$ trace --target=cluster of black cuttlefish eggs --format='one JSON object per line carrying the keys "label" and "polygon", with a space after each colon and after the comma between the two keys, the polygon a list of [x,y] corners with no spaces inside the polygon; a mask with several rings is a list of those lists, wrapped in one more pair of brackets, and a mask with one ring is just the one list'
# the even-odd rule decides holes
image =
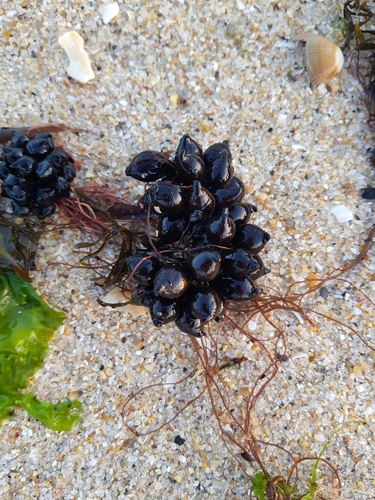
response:
{"label": "cluster of black cuttlefish eggs", "polygon": [[63,197],[69,197],[70,189],[70,184],[76,176],[75,170],[72,166],[72,159],[62,149],[55,149],[51,134],[40,134],[30,138],[27,134],[14,131],[12,140],[3,149],[0,158],[0,178],[2,182],[1,196],[12,200],[11,202],[13,213],[22,216],[34,212],[39,219],[44,219],[54,213],[56,209],[56,199]]}
{"label": "cluster of black cuttlefish eggs", "polygon": [[269,240],[271,235],[249,221],[251,214],[258,210],[253,205],[242,202],[245,190],[243,182],[234,175],[231,152],[227,141],[216,143],[203,152],[201,146],[186,134],[180,140],[174,160],[169,160],[168,155],[154,151],[145,151],[135,156],[126,170],[127,175],[147,183],[153,183],[138,202],[139,207],[157,221],[157,232],[151,238],[149,247],[126,259],[128,276],[133,287],[132,301],[149,307],[151,317],[155,326],[159,327],[173,321],[182,332],[198,337],[205,335],[205,326],[211,322],[224,320],[226,301],[246,301],[254,298],[259,292],[255,285],[256,280],[268,272],[258,254]]}

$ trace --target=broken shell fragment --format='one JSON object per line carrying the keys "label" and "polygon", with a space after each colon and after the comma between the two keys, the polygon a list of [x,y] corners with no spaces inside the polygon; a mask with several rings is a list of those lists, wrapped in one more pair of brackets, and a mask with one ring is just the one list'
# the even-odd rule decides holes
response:
{"label": "broken shell fragment", "polygon": [[84,40],[77,32],[73,31],[64,34],[58,41],[60,45],[66,52],[69,58],[70,62],[67,72],[74,79],[82,83],[86,83],[95,77],[91,65],[88,55],[84,48]]}
{"label": "broken shell fragment", "polygon": [[322,84],[326,85],[329,81],[341,71],[344,63],[344,57],[340,48],[333,42],[321,36],[309,33],[304,33],[294,37],[294,41],[302,41],[306,42],[306,65],[313,85],[318,85]]}
{"label": "broken shell fragment", "polygon": [[104,24],[108,24],[118,15],[119,11],[119,7],[118,3],[110,3],[105,6],[103,12],[102,11],[102,16]]}
{"label": "broken shell fragment", "polygon": [[119,287],[115,287],[114,289],[109,292],[103,297],[102,302],[106,305],[114,305],[119,306],[123,303],[124,305],[123,312],[128,312],[133,318],[142,317],[148,317],[148,308],[140,305],[136,305],[129,302],[131,298],[131,293],[123,290]]}
{"label": "broken shell fragment", "polygon": [[353,214],[351,210],[344,205],[337,205],[331,209],[331,213],[335,216],[338,222],[341,223],[347,222],[353,219]]}

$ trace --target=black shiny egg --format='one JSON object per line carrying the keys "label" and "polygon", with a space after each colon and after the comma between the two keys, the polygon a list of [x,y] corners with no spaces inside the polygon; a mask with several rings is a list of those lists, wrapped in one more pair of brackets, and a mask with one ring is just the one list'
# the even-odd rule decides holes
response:
{"label": "black shiny egg", "polygon": [[168,172],[173,172],[174,170],[170,163],[161,152],[146,150],[136,155],[131,161],[125,171],[126,175],[134,178],[140,181],[147,182],[151,182],[159,180]]}
{"label": "black shiny egg", "polygon": [[42,220],[54,214],[56,210],[56,206],[57,205],[53,204],[45,207],[44,206],[40,206],[36,207],[35,213],[40,220]]}
{"label": "black shiny egg", "polygon": [[58,195],[64,197],[68,197],[69,195],[70,187],[69,183],[64,177],[58,176],[53,183],[54,187],[55,188]]}
{"label": "black shiny egg", "polygon": [[26,177],[32,173],[35,162],[33,158],[27,156],[23,156],[9,166],[9,170],[12,174],[17,176],[18,177]]}
{"label": "black shiny egg", "polygon": [[152,284],[154,278],[156,274],[159,270],[161,266],[160,261],[157,256],[152,256],[141,254],[132,256],[126,258],[125,261],[128,267],[129,274],[132,274],[132,278],[139,284],[146,287]]}
{"label": "black shiny egg", "polygon": [[233,242],[234,246],[241,248],[248,249],[253,255],[261,251],[270,239],[270,235],[258,226],[251,224],[245,224],[237,227],[236,233]]}
{"label": "black shiny egg", "polygon": [[175,161],[175,167],[180,179],[186,184],[191,184],[192,180],[197,180],[201,181],[204,177],[205,167],[202,158],[196,155],[189,155],[178,161],[180,162]]}
{"label": "black shiny egg", "polygon": [[213,196],[208,189],[204,188],[199,181],[195,180],[192,185],[188,193],[188,208],[191,213],[190,218],[190,222],[195,222],[201,220],[206,214],[210,214],[213,210],[215,201]]}
{"label": "black shiny egg", "polygon": [[67,165],[68,161],[67,157],[64,152],[63,156],[54,151],[40,162],[37,163],[36,168],[36,174],[38,178],[42,181],[48,181],[52,178],[57,175],[61,172],[63,167]]}
{"label": "black shiny egg", "polygon": [[189,281],[186,275],[183,271],[181,267],[177,265],[167,265],[159,270],[156,275],[154,279],[154,294],[158,296],[171,299],[175,299],[182,296],[185,292],[189,285]]}
{"label": "black shiny egg", "polygon": [[0,165],[0,180],[5,180],[5,179],[10,172],[9,171],[7,164],[5,162],[1,162]]}
{"label": "black shiny egg", "polygon": [[177,215],[167,215],[159,217],[158,228],[158,238],[161,244],[168,244],[176,242],[180,240],[182,236],[186,226],[185,220],[182,218],[181,213]]}
{"label": "black shiny egg", "polygon": [[239,203],[243,199],[245,192],[245,187],[242,181],[238,177],[233,177],[227,186],[223,188],[213,189],[212,191],[215,201],[215,209],[219,209],[225,207],[231,207],[231,206]]}
{"label": "black shiny egg", "polygon": [[48,181],[56,176],[56,172],[55,167],[48,161],[48,157],[46,159],[38,163],[36,167],[35,172],[38,178],[42,181]]}
{"label": "black shiny egg", "polygon": [[39,188],[37,191],[35,201],[37,207],[47,207],[54,203],[56,199],[57,195],[56,190],[53,188],[45,187],[47,188]]}
{"label": "black shiny egg", "polygon": [[151,204],[151,206],[150,212],[153,213],[155,212],[152,206],[151,192],[151,188],[148,188],[144,193],[137,203],[140,209],[145,211],[146,212],[147,212]]}
{"label": "black shiny egg", "polygon": [[252,280],[256,280],[262,277],[266,274],[271,272],[272,271],[268,268],[265,268],[262,258],[259,255],[255,254],[252,256],[254,257],[252,258],[259,262],[259,270],[253,274],[249,275]]}
{"label": "black shiny egg", "polygon": [[8,174],[6,178],[4,179],[2,187],[2,196],[9,198],[15,201],[18,205],[23,206],[27,205],[29,199],[30,191],[31,186],[24,178],[17,177],[12,174]]}
{"label": "black shiny egg", "polygon": [[236,225],[241,224],[246,224],[249,220],[252,213],[257,212],[257,208],[253,205],[246,203],[239,203],[232,205],[229,209],[229,215],[236,224]]}
{"label": "black shiny egg", "polygon": [[151,303],[155,298],[155,296],[153,292],[153,287],[148,287],[133,291],[131,297],[131,302],[137,305],[141,305],[147,307],[149,307]]}
{"label": "black shiny egg", "polygon": [[150,192],[152,201],[154,206],[158,207],[163,214],[179,214],[184,210],[185,206],[185,194],[186,190],[177,185],[175,185],[165,182],[156,182],[151,188]]}
{"label": "black shiny egg", "polygon": [[209,244],[209,242],[206,231],[206,225],[204,224],[193,224],[189,240],[188,241],[188,247],[191,248],[197,248],[205,246]]}
{"label": "black shiny egg", "polygon": [[235,224],[228,214],[228,208],[223,208],[220,214],[214,216],[208,221],[206,229],[206,233],[209,241],[214,244],[223,246],[227,246],[232,240],[235,234],[236,230]]}
{"label": "black shiny egg", "polygon": [[234,171],[232,164],[232,156],[229,147],[228,141],[214,144],[205,151],[203,155],[203,159],[206,168],[205,179],[206,185],[212,188],[222,188],[227,186],[233,177]]}
{"label": "black shiny egg", "polygon": [[175,300],[168,299],[160,297],[155,297],[151,302],[149,307],[150,311],[150,315],[154,325],[157,327],[160,327],[174,320],[176,317],[178,309],[178,302]]}
{"label": "black shiny egg", "polygon": [[29,140],[25,147],[25,152],[30,155],[34,157],[35,159],[39,161],[45,158],[54,148],[51,134],[39,134]]}
{"label": "black shiny egg", "polygon": [[215,319],[218,316],[223,313],[224,305],[224,299],[222,299],[217,291],[211,287],[191,287],[186,294],[186,301],[188,305],[190,313],[196,318],[201,320],[203,322],[208,322]]}
{"label": "black shiny egg", "polygon": [[14,215],[18,215],[23,216],[21,215],[26,215],[30,212],[29,208],[25,206],[21,206],[17,204],[13,199],[11,203],[13,213]]}
{"label": "black shiny egg", "polygon": [[201,320],[192,315],[186,302],[181,301],[180,305],[179,310],[176,316],[175,321],[176,326],[183,332],[198,338],[199,338],[205,335],[202,331],[202,324]]}
{"label": "black shiny egg", "polygon": [[186,183],[191,184],[195,179],[200,181],[204,179],[205,169],[205,165],[202,158],[202,147],[192,139],[189,135],[185,134],[180,140],[176,153],[175,160],[175,169],[181,179]]}
{"label": "black shiny egg", "polygon": [[23,133],[15,131],[13,133],[13,137],[10,142],[10,147],[15,148],[24,148],[29,140],[29,137],[24,133]]}
{"label": "black shiny egg", "polygon": [[248,277],[244,276],[241,277],[239,276],[219,275],[216,279],[214,283],[215,288],[228,300],[239,301],[249,300],[252,299],[258,295],[259,291],[254,285],[254,284]]}
{"label": "black shiny egg", "polygon": [[23,157],[24,154],[22,149],[20,148],[16,148],[4,147],[1,155],[3,159],[4,159],[8,166],[12,164],[22,157]]}
{"label": "black shiny egg", "polygon": [[187,134],[186,134],[181,137],[177,150],[176,154],[180,151],[187,155],[195,154],[201,157],[202,157],[202,148],[200,144],[194,140]]}
{"label": "black shiny egg", "polygon": [[47,159],[49,163],[55,167],[56,169],[60,169],[69,164],[69,158],[67,154],[63,150],[59,149],[55,149],[52,153],[48,155]]}
{"label": "black shiny egg", "polygon": [[63,177],[70,183],[73,181],[76,176],[76,172],[74,168],[69,165],[65,165],[67,166],[62,167],[61,172],[61,176]]}
{"label": "black shiny egg", "polygon": [[186,262],[185,267],[188,274],[194,280],[200,282],[207,282],[212,280],[219,274],[221,267],[221,256],[220,252],[214,249],[205,249],[200,251],[195,252],[189,256]]}
{"label": "black shiny egg", "polygon": [[226,275],[243,276],[251,276],[249,275],[255,276],[259,271],[261,266],[259,261],[247,250],[238,248],[231,251],[223,252],[222,255],[222,265],[223,271]]}

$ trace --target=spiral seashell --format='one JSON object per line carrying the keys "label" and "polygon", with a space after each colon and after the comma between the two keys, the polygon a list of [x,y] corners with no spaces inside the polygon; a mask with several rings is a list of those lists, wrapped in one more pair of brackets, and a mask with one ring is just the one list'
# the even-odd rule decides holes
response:
{"label": "spiral seashell", "polygon": [[341,71],[344,63],[344,57],[340,48],[333,42],[321,36],[309,33],[304,33],[294,37],[294,41],[302,41],[306,42],[306,64],[313,85],[327,84],[331,79]]}

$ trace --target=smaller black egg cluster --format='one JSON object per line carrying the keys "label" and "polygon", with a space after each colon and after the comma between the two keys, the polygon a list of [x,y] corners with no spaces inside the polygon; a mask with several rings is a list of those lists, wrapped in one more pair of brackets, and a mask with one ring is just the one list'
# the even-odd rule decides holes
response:
{"label": "smaller black egg cluster", "polygon": [[0,158],[0,178],[2,182],[1,196],[11,199],[12,210],[15,215],[25,215],[35,211],[36,216],[40,219],[44,219],[54,213],[56,209],[55,201],[61,197],[69,197],[70,184],[77,174],[72,166],[72,160],[62,149],[55,149],[51,134],[40,134],[30,138],[27,134],[14,131],[12,140],[3,149]]}
{"label": "smaller black egg cluster", "polygon": [[137,204],[157,222],[157,235],[151,238],[150,246],[127,259],[128,277],[135,290],[132,295],[132,301],[149,307],[152,320],[155,326],[159,327],[174,320],[179,330],[197,337],[204,335],[204,327],[210,322],[223,320],[227,300],[244,301],[254,298],[259,292],[254,282],[267,272],[258,254],[269,240],[271,236],[259,227],[249,222],[251,214],[258,210],[253,205],[242,202],[244,195],[244,183],[235,176],[228,141],[216,143],[203,152],[201,146],[187,135],[181,138],[173,161],[169,160],[167,155],[154,151],[145,151],[135,156],[126,170],[127,175],[144,182],[152,183]]}

